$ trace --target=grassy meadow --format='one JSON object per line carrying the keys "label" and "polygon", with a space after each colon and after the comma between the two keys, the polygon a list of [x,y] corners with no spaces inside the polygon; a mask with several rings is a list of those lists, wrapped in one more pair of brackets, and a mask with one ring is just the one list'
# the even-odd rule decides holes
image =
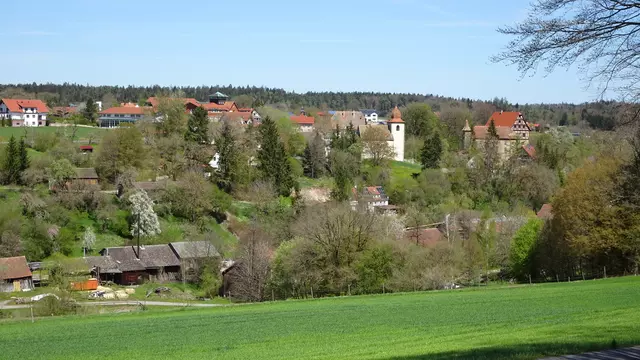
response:
{"label": "grassy meadow", "polygon": [[[8,141],[12,135],[17,139],[18,139],[24,136],[31,137],[38,133],[53,133],[60,132],[71,136],[73,131],[72,127],[60,127],[49,126],[45,127],[0,127],[0,143]],[[76,132],[75,141],[87,141],[91,136],[94,141],[101,138],[105,131],[109,131],[108,129],[104,129],[92,127],[86,127],[78,126]]]}
{"label": "grassy meadow", "polygon": [[10,359],[48,358],[53,359],[212,359],[352,359],[359,358],[382,359],[533,359],[549,355],[574,353],[610,347],[614,339],[618,347],[640,343],[640,276],[583,282],[506,286],[435,292],[335,298],[255,304],[207,309],[191,309],[38,319],[35,323],[8,321],[0,322],[0,357]]}

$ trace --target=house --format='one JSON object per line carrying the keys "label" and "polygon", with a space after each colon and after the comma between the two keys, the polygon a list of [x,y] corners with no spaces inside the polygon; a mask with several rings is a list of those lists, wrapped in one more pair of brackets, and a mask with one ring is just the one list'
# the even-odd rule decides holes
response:
{"label": "house", "polygon": [[228,101],[228,96],[220,92],[216,92],[216,93],[209,96],[209,102],[201,105],[208,111],[210,116],[216,113],[225,112],[237,112],[238,108],[234,101]]}
{"label": "house", "polygon": [[125,285],[135,284],[145,281],[161,282],[178,280],[180,277],[180,262],[176,255],[168,245],[147,245],[143,246],[130,246],[106,248],[101,250],[100,254],[105,257],[110,257],[111,260],[104,261],[114,261],[120,273],[116,273],[115,269],[111,269],[115,283]]}
{"label": "house", "polygon": [[361,111],[356,111],[352,110],[350,111],[336,111],[332,116],[331,120],[332,128],[336,128],[338,126],[341,128],[345,128],[351,124],[356,127],[360,125],[366,125],[367,123],[365,116]]}
{"label": "house", "polygon": [[103,282],[106,281],[110,281],[116,283],[120,283],[121,277],[122,272],[115,261],[109,256],[91,256],[83,258],[90,270],[93,276]]}
{"label": "house", "polygon": [[214,259],[220,256],[214,246],[209,241],[193,241],[191,242],[174,242],[169,244],[169,246],[179,260],[182,278],[188,281],[194,281],[198,279],[201,270],[208,260]]}
{"label": "house", "polygon": [[357,187],[352,188],[352,193],[353,197],[350,203],[353,210],[360,208],[366,209],[368,211],[374,211],[378,207],[389,206],[389,199],[387,195],[386,195],[382,186],[370,186],[368,187],[363,187],[359,192]]}
{"label": "house", "polygon": [[52,112],[51,115],[64,118],[74,114],[78,113],[79,110],[77,106],[66,106],[68,107],[62,106],[57,106],[59,107],[54,107]]}
{"label": "house", "polygon": [[500,156],[503,160],[507,159],[515,150],[525,145],[529,144],[529,137],[531,130],[522,113],[518,112],[508,112],[500,111],[492,114],[492,115],[484,126],[474,126],[472,131],[467,120],[463,129],[465,148],[469,147],[472,139],[478,144],[478,148],[482,149],[490,137],[489,130],[491,122],[493,122],[498,136],[497,150]]}
{"label": "house", "polygon": [[8,99],[4,98],[0,100],[0,118],[12,121],[11,122],[11,126],[17,127],[24,126],[30,127],[47,126],[47,117],[49,110],[45,103],[40,100],[24,99]]}
{"label": "house", "polygon": [[127,123],[132,124],[146,116],[145,115],[153,110],[151,107],[113,107],[100,112],[98,122],[100,127],[105,127],[110,128],[119,127],[121,123]]}
{"label": "house", "polygon": [[300,131],[305,133],[314,131],[315,118],[311,116],[307,116],[303,108],[301,110],[299,115],[294,115],[290,116],[291,121],[295,124],[299,126]]}
{"label": "house", "polygon": [[84,186],[93,185],[98,185],[98,180],[99,178],[94,168],[75,168],[75,176],[71,180],[71,185],[86,185]]}
{"label": "house", "polygon": [[364,116],[367,123],[370,123],[374,122],[375,123],[379,121],[379,119],[377,111],[373,109],[360,109],[360,111]]}
{"label": "house", "polygon": [[31,271],[24,256],[18,256],[16,257],[0,258],[0,292],[11,292],[28,291],[34,288]]}
{"label": "house", "polygon": [[260,114],[255,109],[251,108],[239,108],[238,111],[240,113],[246,114],[244,113],[250,114],[249,118],[251,119],[253,123],[261,123],[262,119]]}

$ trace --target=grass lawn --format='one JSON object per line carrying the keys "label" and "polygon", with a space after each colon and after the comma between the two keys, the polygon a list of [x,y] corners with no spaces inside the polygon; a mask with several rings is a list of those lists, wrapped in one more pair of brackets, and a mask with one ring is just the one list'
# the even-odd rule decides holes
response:
{"label": "grass lawn", "polygon": [[[34,127],[30,128],[22,127],[0,127],[0,142],[7,142],[12,135],[17,139],[25,135],[25,131],[28,136],[38,133],[51,133],[60,132],[71,136],[73,129],[70,127],[58,127],[48,126],[46,127]],[[97,140],[101,138],[105,131],[110,131],[106,129],[87,127],[78,127],[76,131],[76,141],[88,140],[90,134],[93,134],[93,139]]]}
{"label": "grass lawn", "polygon": [[0,346],[3,358],[13,359],[45,356],[50,359],[212,359],[351,359],[362,358],[385,359],[451,359],[534,359],[548,355],[565,354],[608,348],[614,339],[619,347],[640,343],[640,276],[614,279],[528,286],[497,287],[482,289],[321,299],[317,300],[291,301],[207,309],[192,309],[164,312],[112,314],[108,316],[95,315],[40,319],[33,324],[28,321],[7,321],[0,324]]}
{"label": "grass lawn", "polygon": [[406,162],[392,161],[390,165],[392,182],[395,179],[402,179],[411,178],[414,173],[420,173],[422,169],[420,164],[415,164]]}

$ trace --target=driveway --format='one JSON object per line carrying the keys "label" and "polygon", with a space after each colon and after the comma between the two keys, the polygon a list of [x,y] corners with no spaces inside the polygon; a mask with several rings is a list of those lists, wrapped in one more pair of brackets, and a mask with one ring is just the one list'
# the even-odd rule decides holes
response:
{"label": "driveway", "polygon": [[[224,306],[221,304],[193,303],[179,302],[148,301],[117,301],[94,301],[78,302],[78,304],[85,306],[137,306],[139,305],[152,306],[187,307],[207,308]],[[9,310],[29,308],[31,304],[9,304],[10,301],[0,302],[0,310],[5,309]]]}

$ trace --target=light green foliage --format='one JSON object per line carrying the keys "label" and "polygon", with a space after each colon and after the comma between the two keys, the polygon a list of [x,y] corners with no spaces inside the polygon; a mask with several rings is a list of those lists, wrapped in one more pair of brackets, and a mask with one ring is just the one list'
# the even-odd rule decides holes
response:
{"label": "light green foliage", "polygon": [[158,122],[157,127],[161,134],[165,136],[178,135],[182,136],[185,132],[187,128],[187,115],[185,111],[184,103],[177,94],[169,97],[159,97],[158,100],[157,115],[162,117],[162,121]]}
{"label": "light green foliage", "polygon": [[69,180],[75,176],[75,169],[71,163],[66,159],[62,159],[53,162],[48,170],[48,173],[50,180],[54,186],[60,188],[64,187]]}
{"label": "light green foliage", "polygon": [[96,162],[96,168],[100,176],[114,183],[117,176],[129,169],[141,169],[144,163],[146,154],[141,131],[135,127],[122,127],[108,132],[103,138],[99,147]]}
{"label": "light green foliage", "polygon": [[393,255],[393,248],[388,245],[378,245],[364,252],[355,266],[358,279],[358,287],[360,293],[379,293],[385,284],[392,276],[394,262]]}
{"label": "light green foliage", "polygon": [[[640,343],[637,325],[640,320],[640,280],[632,277],[596,281],[543,285],[532,287],[503,287],[480,290],[371,296],[283,302],[211,309],[199,309],[81,317],[58,318],[34,322],[7,322],[0,326],[0,342],[5,358],[17,359],[45,353],[52,359],[87,359],[86,347],[77,345],[77,339],[81,338],[90,343],[99,343],[106,338],[119,339],[123,332],[138,334],[129,341],[114,341],[107,347],[94,347],[91,354],[97,358],[153,359],[160,352],[164,358],[181,359],[210,359],[214,357],[263,359],[315,357],[319,359],[390,358],[469,359],[533,359],[609,348],[613,338],[620,347]],[[38,338],[29,348],[8,345],[27,342],[33,338]],[[180,336],[166,329],[174,328],[179,325]],[[553,312],[553,322],[548,319]]]}
{"label": "light green foliage", "polygon": [[521,280],[525,280],[526,277],[531,274],[531,262],[533,259],[535,246],[542,230],[543,223],[540,219],[532,218],[522,227],[518,230],[511,243],[509,259],[513,276]]}

